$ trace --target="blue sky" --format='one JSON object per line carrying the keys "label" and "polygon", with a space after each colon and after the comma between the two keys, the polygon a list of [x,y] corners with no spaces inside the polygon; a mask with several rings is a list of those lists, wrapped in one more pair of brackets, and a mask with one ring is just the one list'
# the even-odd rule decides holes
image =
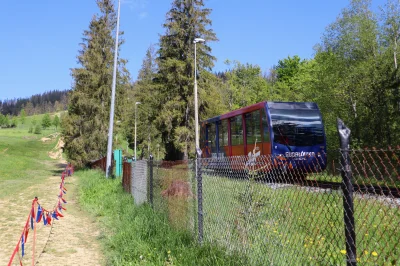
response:
{"label": "blue sky", "polygon": [[[28,0],[8,1],[0,10],[0,26],[1,32],[0,49],[1,53],[0,74],[0,100],[23,97],[55,89],[62,90],[71,88],[72,80],[69,69],[77,66],[76,60],[83,31],[87,29],[93,14],[98,13],[95,0],[66,0],[62,1],[46,0],[34,1]],[[213,10],[211,17],[213,23],[212,27],[220,41],[209,44],[218,60],[215,64],[214,71],[223,71],[228,67],[223,63],[226,59],[259,65],[263,71],[267,71],[280,60],[289,56],[298,55],[302,58],[310,58],[313,54],[313,46],[318,43],[327,25],[335,21],[341,10],[349,4],[348,0],[325,1],[321,0],[281,0],[277,1],[267,0],[205,0],[205,5]],[[157,44],[160,34],[164,33],[162,25],[165,21],[165,16],[171,5],[172,0],[122,0],[120,27],[125,33],[124,38],[126,42],[121,48],[121,56],[129,60],[128,67],[135,81],[146,51],[150,44]],[[373,6],[383,5],[384,0],[373,0]]]}

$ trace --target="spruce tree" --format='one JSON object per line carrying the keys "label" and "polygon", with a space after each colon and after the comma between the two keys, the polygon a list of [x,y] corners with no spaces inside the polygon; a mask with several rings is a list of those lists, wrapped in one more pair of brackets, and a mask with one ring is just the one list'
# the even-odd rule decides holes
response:
{"label": "spruce tree", "polygon": [[51,119],[49,114],[48,113],[43,116],[41,124],[42,124],[43,129],[46,129],[51,126]]}
{"label": "spruce tree", "polygon": [[[130,105],[130,108],[128,118],[124,121],[126,133],[126,137],[133,149],[134,145],[134,131],[132,126],[135,122],[135,111],[137,111],[137,149],[144,151],[145,155],[141,154],[147,157],[150,153],[154,153],[157,147],[161,146],[161,135],[156,123],[154,122],[163,103],[162,99],[159,98],[158,87],[154,82],[155,77],[158,69],[155,58],[155,50],[153,45],[150,45],[143,60],[142,67],[139,72],[137,80],[133,85],[133,89],[130,98],[133,104]],[[141,102],[141,104],[135,108],[135,102]],[[164,152],[162,148],[161,150],[162,154]]]}
{"label": "spruce tree", "polygon": [[41,134],[42,133],[42,129],[40,125],[38,123],[35,127],[34,132],[34,134]]}
{"label": "spruce tree", "polygon": [[22,109],[20,113],[20,119],[22,124],[24,124],[25,123],[26,115],[25,109]]}
{"label": "spruce tree", "polygon": [[[202,38],[206,40],[206,44],[197,44],[197,59],[198,73],[205,69],[211,70],[215,57],[211,55],[211,49],[208,45],[208,42],[217,40],[215,33],[209,28],[212,23],[209,17],[211,9],[205,8],[202,0],[174,0],[171,9],[167,14],[167,18],[164,27],[166,31],[160,38],[157,62],[159,69],[156,79],[159,89],[159,97],[163,103],[156,122],[162,134],[163,141],[166,145],[167,153],[167,159],[176,159],[183,156],[187,158],[189,152],[194,152],[194,96],[193,92],[194,76],[194,44],[193,42],[195,38]],[[199,78],[199,94],[201,94],[203,81]],[[200,99],[200,106],[202,102]]]}
{"label": "spruce tree", "polygon": [[[107,147],[107,137],[110,106],[112,77],[115,41],[114,37],[116,28],[116,14],[113,2],[110,0],[98,0],[97,4],[100,10],[100,14],[94,16],[90,22],[89,29],[84,31],[82,47],[77,58],[81,67],[72,69],[72,75],[74,79],[73,89],[69,96],[68,114],[62,121],[62,132],[65,142],[64,150],[71,162],[78,166],[83,166],[88,162],[99,158],[106,155]],[[119,70],[117,76],[115,121],[120,119],[121,110],[124,106],[126,85],[129,78],[129,74],[125,67],[126,60],[119,59],[118,64]],[[123,42],[124,41],[120,41],[120,46]]]}
{"label": "spruce tree", "polygon": [[52,126],[53,124],[56,130],[57,130],[57,129],[60,124],[60,120],[58,116],[59,115],[55,115],[53,121],[52,122]]}

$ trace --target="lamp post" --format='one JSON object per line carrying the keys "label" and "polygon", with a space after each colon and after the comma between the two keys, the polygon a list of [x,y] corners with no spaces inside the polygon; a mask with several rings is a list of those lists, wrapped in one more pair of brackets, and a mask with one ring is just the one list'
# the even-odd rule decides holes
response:
{"label": "lamp post", "polygon": [[195,112],[195,135],[196,149],[200,148],[199,141],[199,134],[198,123],[199,125],[198,118],[198,101],[197,82],[197,72],[196,53],[196,44],[199,43],[204,43],[205,41],[204,39],[200,38],[195,38],[193,42],[195,46],[194,49],[194,64],[195,68],[194,75],[194,92]]}
{"label": "lamp post", "polygon": [[136,102],[135,105],[135,129],[134,144],[134,153],[135,161],[137,161],[136,147],[137,131],[137,114],[136,116],[137,110],[137,105],[142,103],[140,102]]}
{"label": "lamp post", "polygon": [[114,62],[113,76],[112,85],[111,105],[110,112],[109,127],[108,138],[107,151],[106,166],[106,178],[108,178],[112,173],[111,165],[112,147],[113,130],[114,118],[115,93],[116,87],[116,73],[117,69],[118,49],[118,44],[119,28],[120,6],[120,0],[118,0],[118,9],[117,18],[116,37],[115,43]]}

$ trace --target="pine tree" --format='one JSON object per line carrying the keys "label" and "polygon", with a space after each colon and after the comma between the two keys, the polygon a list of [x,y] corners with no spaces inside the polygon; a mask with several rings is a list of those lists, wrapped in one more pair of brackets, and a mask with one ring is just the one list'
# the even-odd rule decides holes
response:
{"label": "pine tree", "polygon": [[42,129],[40,125],[38,123],[35,127],[34,132],[34,134],[41,134],[42,133]]}
{"label": "pine tree", "polygon": [[43,116],[41,124],[42,124],[43,129],[45,129],[51,126],[51,119],[49,114],[48,113]]}
{"label": "pine tree", "polygon": [[[98,0],[97,4],[100,10],[100,14],[93,17],[90,23],[88,30],[84,31],[83,42],[78,57],[78,61],[82,67],[72,69],[72,75],[74,79],[73,89],[69,96],[68,114],[62,121],[62,132],[65,142],[65,151],[71,162],[78,166],[82,166],[91,160],[97,159],[105,155],[107,150],[107,140],[113,66],[115,41],[114,36],[116,28],[116,14],[112,0]],[[129,74],[125,67],[125,60],[119,58],[118,67],[115,110],[115,121],[120,120],[121,110],[124,106],[126,86],[128,82]],[[124,41],[120,41],[120,46],[123,42]]]}
{"label": "pine tree", "polygon": [[[207,43],[203,44],[197,44],[197,61],[199,73],[205,69],[211,70],[215,57],[211,55],[211,48],[207,45],[208,42],[217,40],[215,33],[209,28],[212,23],[209,17],[212,9],[204,8],[203,0],[174,0],[171,8],[167,15],[167,19],[164,25],[166,33],[160,37],[160,46],[157,60],[159,72],[156,78],[159,88],[159,97],[163,102],[157,121],[158,126],[162,134],[162,139],[166,146],[168,159],[176,159],[182,155],[187,158],[189,151],[194,153],[194,97],[193,93],[194,73],[194,46],[193,42],[195,38],[201,38],[205,39]],[[199,79],[199,94],[201,93],[203,80]]]}
{"label": "pine tree", "polygon": [[20,119],[22,124],[26,123],[25,122],[26,114],[25,109],[22,109],[20,113]]}
{"label": "pine tree", "polygon": [[57,129],[60,124],[60,120],[58,116],[59,115],[55,115],[53,121],[52,120],[52,125],[54,125],[56,130],[57,130]]}
{"label": "pine tree", "polygon": [[[157,64],[155,58],[155,50],[152,44],[150,45],[143,60],[142,67],[139,72],[137,80],[133,86],[132,93],[130,97],[133,100],[127,117],[129,118],[124,121],[127,140],[131,143],[131,147],[134,148],[134,131],[132,127],[135,122],[135,111],[137,111],[137,146],[138,150],[142,150],[146,153],[142,155],[147,157],[150,153],[154,154],[154,150],[158,150],[157,145],[161,146],[161,135],[155,122],[156,118],[164,102],[158,97],[159,93],[157,85],[153,81],[157,72]],[[135,102],[141,102],[141,103],[135,110]],[[162,154],[165,152],[161,149]]]}

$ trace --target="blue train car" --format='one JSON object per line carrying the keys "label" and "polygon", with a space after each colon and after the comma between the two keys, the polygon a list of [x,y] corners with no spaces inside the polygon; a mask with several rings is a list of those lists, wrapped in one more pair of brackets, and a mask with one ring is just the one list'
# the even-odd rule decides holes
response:
{"label": "blue train car", "polygon": [[201,126],[201,148],[203,152],[203,157],[210,158],[215,158],[247,155],[253,160],[258,156],[267,156],[272,159],[273,164],[283,166],[283,168],[300,170],[304,172],[312,172],[324,170],[326,166],[326,137],[321,113],[316,103],[308,102],[271,102],[265,101],[249,106],[215,117],[202,121]]}

